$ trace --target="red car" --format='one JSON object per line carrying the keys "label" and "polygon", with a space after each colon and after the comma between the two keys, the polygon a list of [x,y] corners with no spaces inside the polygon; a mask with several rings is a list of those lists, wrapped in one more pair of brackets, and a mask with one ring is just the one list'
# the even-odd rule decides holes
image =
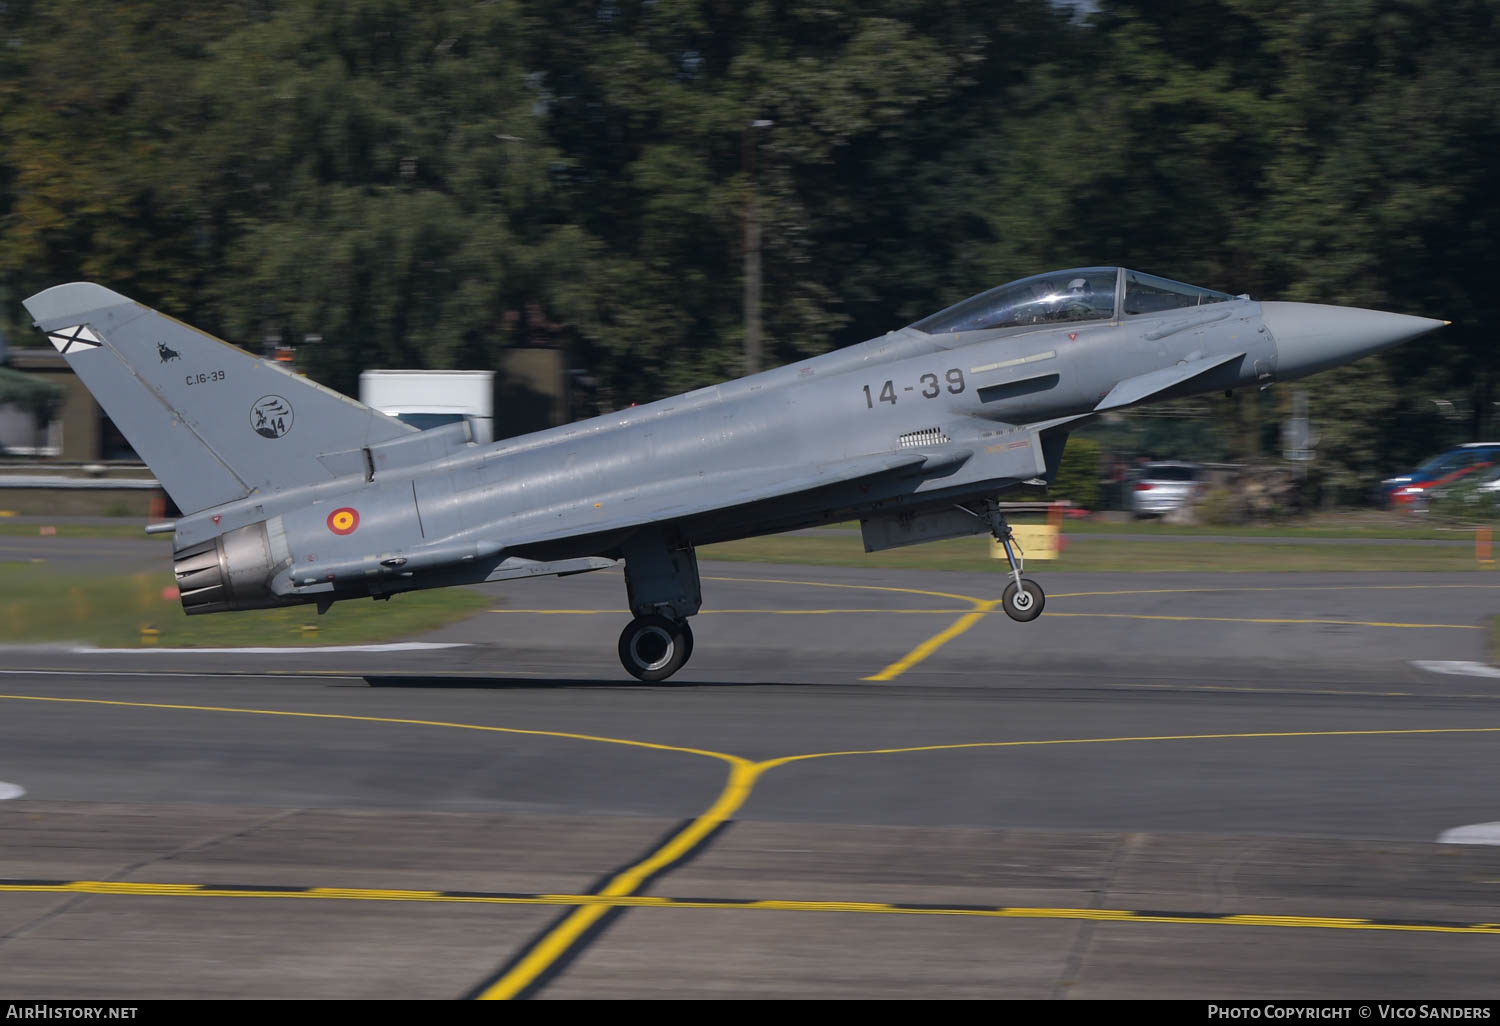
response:
{"label": "red car", "polygon": [[1382,481],[1382,488],[1391,507],[1411,512],[1421,512],[1426,510],[1431,492],[1479,470],[1491,467],[1500,457],[1500,446],[1493,443],[1470,443],[1429,460],[1410,474]]}

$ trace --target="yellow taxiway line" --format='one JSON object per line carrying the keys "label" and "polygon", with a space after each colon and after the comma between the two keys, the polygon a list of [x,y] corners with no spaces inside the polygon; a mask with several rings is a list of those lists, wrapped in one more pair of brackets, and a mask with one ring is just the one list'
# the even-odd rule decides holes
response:
{"label": "yellow taxiway line", "polygon": [[[577,733],[389,717],[248,708],[21,695],[0,695],[0,700],[197,712],[234,713],[246,715],[445,728],[611,744],[656,751],[679,752],[729,763],[729,778],[715,801],[666,842],[620,872],[594,895],[553,897],[590,898],[590,903],[578,905],[475,995],[483,1000],[519,997],[568,954],[608,911],[635,903],[624,900],[646,897],[635,893],[649,878],[673,867],[721,827],[744,805],[759,777],[774,768],[814,759],[967,750],[1157,742],[1500,733],[1500,727],[1425,728],[1224,733],[970,742],[796,754],[756,762],[736,755],[705,749]],[[1244,925],[1292,925],[1296,917],[1236,916],[1213,920]],[[193,885],[142,885],[162,887],[161,894],[185,894]],[[1056,918],[1072,913],[1109,916],[1089,910],[1052,910]],[[880,907],[861,903],[838,903],[846,910]],[[106,881],[100,886],[128,889],[131,884]],[[1324,924],[1371,922],[1358,920],[1325,920]],[[1198,921],[1167,916],[1157,922]],[[331,893],[360,894],[356,888]],[[1034,918],[1044,910],[1030,910]]]}
{"label": "yellow taxiway line", "polygon": [[[1001,601],[922,589],[774,578],[704,577],[716,582],[781,584],[807,587],[902,593],[964,601],[970,604],[970,609],[930,608],[708,609],[698,615],[732,615],[820,616],[844,614],[961,615],[951,625],[926,639],[892,663],[862,680],[874,682],[890,682],[918,665],[998,609]],[[1370,621],[1323,618],[1279,618],[1223,617],[1132,613],[1051,611],[1044,616],[1135,620],[1142,621],[1239,623],[1266,625],[1315,625],[1402,629],[1485,630],[1483,625]],[[1065,592],[1050,595],[1050,599],[1168,594],[1252,592],[1279,592],[1289,590],[1284,586],[1228,586]],[[1435,585],[1345,585],[1293,587],[1300,591],[1466,589],[1497,589],[1500,585],[1439,584]],[[492,613],[543,615],[630,615],[625,609],[525,609],[495,608]]]}
{"label": "yellow taxiway line", "polygon": [[650,895],[481,893],[377,888],[240,886],[118,881],[35,881],[15,882],[0,880],[0,892],[71,894],[106,896],[186,897],[558,906],[804,912],[1022,919],[1064,919],[1105,922],[1156,923],[1420,932],[1500,934],[1500,922],[1461,923],[1457,922],[1242,913],[1176,912],[1052,907],[949,905],[922,903],[752,899],[680,898]]}
{"label": "yellow taxiway line", "polygon": [[1410,629],[1433,629],[1486,630],[1485,626],[1468,624],[1464,625],[1453,624],[1389,622],[1311,618],[1265,618],[1116,613],[1090,612],[1049,612],[1046,616],[1125,619],[1145,621],[1201,622],[1288,625],[1328,625]]}

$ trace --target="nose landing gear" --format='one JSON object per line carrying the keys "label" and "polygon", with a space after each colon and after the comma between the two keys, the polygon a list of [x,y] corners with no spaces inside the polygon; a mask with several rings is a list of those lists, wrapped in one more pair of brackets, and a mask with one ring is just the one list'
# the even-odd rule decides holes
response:
{"label": "nose landing gear", "polygon": [[1023,555],[1013,537],[1013,532],[995,500],[986,500],[986,508],[993,535],[1004,547],[1013,579],[1006,587],[1003,593],[1001,604],[1006,614],[1018,622],[1030,622],[1041,614],[1045,605],[1045,593],[1039,584],[1032,580],[1021,576],[1024,566]]}

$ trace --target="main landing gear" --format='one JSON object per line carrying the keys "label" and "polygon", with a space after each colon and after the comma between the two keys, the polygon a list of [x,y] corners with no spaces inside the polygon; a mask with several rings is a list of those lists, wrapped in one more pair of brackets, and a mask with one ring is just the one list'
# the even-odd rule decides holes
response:
{"label": "main landing gear", "polygon": [[[694,640],[688,619],[701,609],[701,585],[693,547],[659,529],[642,532],[623,546],[626,585],[630,608],[634,616],[619,637],[618,652],[623,668],[637,679],[652,683],[665,680],[681,669],[692,655]],[[1008,616],[1021,623],[1033,620],[1043,612],[1046,594],[1035,581],[1022,577],[1023,557],[996,500],[986,500],[985,513],[995,538],[1005,547],[1012,579],[1004,589],[1001,605]]]}
{"label": "main landing gear", "polygon": [[673,675],[689,660],[693,650],[693,634],[687,619],[701,608],[701,586],[693,547],[675,543],[659,532],[649,532],[632,540],[625,549],[625,576],[630,609],[636,616],[619,635],[618,654],[625,671],[644,682],[659,682]]}
{"label": "main landing gear", "polygon": [[1001,604],[1006,614],[1018,622],[1029,622],[1041,614],[1045,605],[1045,595],[1041,586],[1032,580],[1021,576],[1024,567],[1023,556],[1013,538],[1013,531],[1001,512],[997,500],[989,499],[985,503],[993,535],[1005,548],[1012,579],[1003,592]]}
{"label": "main landing gear", "polygon": [[691,655],[693,647],[693,633],[687,620],[677,620],[655,614],[635,618],[625,627],[620,636],[618,650],[622,664],[627,671],[642,681],[653,682],[664,680],[683,666]]}

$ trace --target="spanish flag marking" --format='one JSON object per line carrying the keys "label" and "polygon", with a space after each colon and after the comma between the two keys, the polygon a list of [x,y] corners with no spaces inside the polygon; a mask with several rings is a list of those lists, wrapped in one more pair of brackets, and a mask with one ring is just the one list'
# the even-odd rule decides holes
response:
{"label": "spanish flag marking", "polygon": [[337,535],[348,535],[357,529],[360,519],[358,511],[351,507],[341,507],[331,512],[327,518],[327,524],[330,531]]}

